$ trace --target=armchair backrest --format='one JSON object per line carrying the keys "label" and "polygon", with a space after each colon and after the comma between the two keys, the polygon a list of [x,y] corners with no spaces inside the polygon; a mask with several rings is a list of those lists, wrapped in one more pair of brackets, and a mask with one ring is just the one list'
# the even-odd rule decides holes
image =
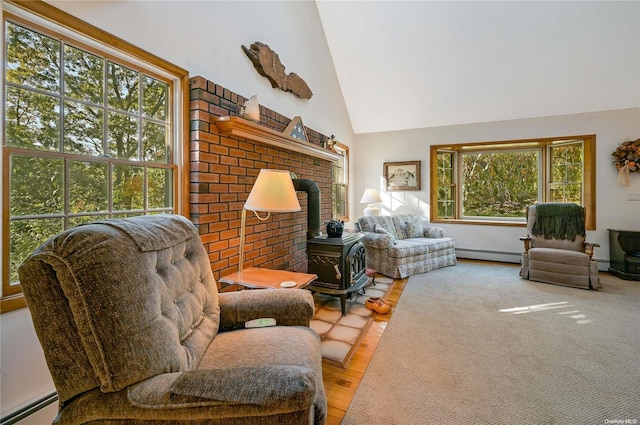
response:
{"label": "armchair backrest", "polygon": [[574,203],[547,203],[543,204],[535,204],[527,207],[527,233],[531,240],[530,247],[535,248],[541,247],[561,249],[584,252],[585,232],[584,224],[585,216],[585,211],[583,207]]}
{"label": "armchair backrest", "polygon": [[62,402],[98,386],[105,392],[117,391],[131,384],[162,373],[190,370],[197,366],[218,329],[219,311],[217,287],[211,271],[209,259],[194,225],[183,217],[176,215],[155,215],[103,221],[72,228],[46,241],[19,268],[21,285],[52,376]]}

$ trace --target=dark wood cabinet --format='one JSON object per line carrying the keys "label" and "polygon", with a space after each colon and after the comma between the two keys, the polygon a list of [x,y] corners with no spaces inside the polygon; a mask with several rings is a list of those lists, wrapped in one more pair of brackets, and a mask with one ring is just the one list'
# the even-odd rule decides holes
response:
{"label": "dark wood cabinet", "polygon": [[611,229],[608,229],[609,233],[610,257],[610,266],[608,271],[621,279],[630,280],[640,280],[640,231]]}

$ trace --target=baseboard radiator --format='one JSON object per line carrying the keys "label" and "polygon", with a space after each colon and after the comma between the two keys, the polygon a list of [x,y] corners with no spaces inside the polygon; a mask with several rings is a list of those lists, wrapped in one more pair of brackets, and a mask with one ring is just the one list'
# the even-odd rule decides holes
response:
{"label": "baseboard radiator", "polygon": [[42,409],[58,401],[58,395],[54,392],[27,405],[0,418],[0,425],[13,425]]}
{"label": "baseboard radiator", "polygon": [[[464,248],[456,248],[456,257],[460,259],[468,259],[490,261],[520,264],[521,262],[522,252],[514,252],[500,251],[484,250]],[[598,259],[594,258],[598,265],[598,271],[607,271],[609,266],[609,259]]]}

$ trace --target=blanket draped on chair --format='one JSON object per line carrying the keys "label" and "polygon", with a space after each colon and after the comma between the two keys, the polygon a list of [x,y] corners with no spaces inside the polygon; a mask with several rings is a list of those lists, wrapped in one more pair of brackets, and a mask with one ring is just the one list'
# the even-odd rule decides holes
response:
{"label": "blanket draped on chair", "polygon": [[572,203],[545,203],[536,205],[536,219],[531,232],[536,236],[574,241],[577,235],[585,235],[585,230],[583,216],[583,208],[579,205]]}

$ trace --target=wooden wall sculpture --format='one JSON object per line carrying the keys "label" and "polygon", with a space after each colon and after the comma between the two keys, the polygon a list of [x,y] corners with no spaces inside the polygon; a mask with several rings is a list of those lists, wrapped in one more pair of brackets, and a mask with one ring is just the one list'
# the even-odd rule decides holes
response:
{"label": "wooden wall sculpture", "polygon": [[285,74],[285,67],[281,62],[277,53],[272,50],[268,45],[260,42],[251,43],[250,49],[243,45],[242,49],[251,61],[259,74],[265,77],[270,81],[273,88],[279,88],[284,91],[292,93],[302,99],[310,99],[313,94],[311,90],[303,79],[295,73]]}

